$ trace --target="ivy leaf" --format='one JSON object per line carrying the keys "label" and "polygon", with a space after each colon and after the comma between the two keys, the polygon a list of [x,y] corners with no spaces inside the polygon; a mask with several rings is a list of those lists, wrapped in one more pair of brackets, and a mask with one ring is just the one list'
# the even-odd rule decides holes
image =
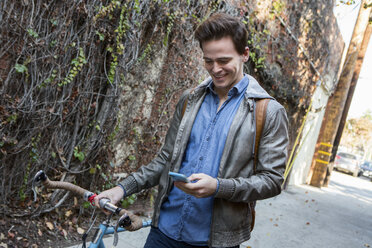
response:
{"label": "ivy leaf", "polygon": [[34,38],[38,38],[39,37],[38,33],[33,30],[34,29],[29,28],[28,30],[27,28],[27,31],[30,36]]}
{"label": "ivy leaf", "polygon": [[83,204],[83,208],[87,209],[88,208],[90,207],[90,203],[88,202],[84,202]]}
{"label": "ivy leaf", "polygon": [[98,31],[94,32],[98,35],[100,41],[104,41],[104,37],[105,38],[103,34]]}
{"label": "ivy leaf", "polygon": [[25,65],[16,63],[14,69],[15,67],[15,69],[18,73],[22,73],[26,72],[27,74],[28,70],[28,69]]}
{"label": "ivy leaf", "polygon": [[84,160],[85,156],[83,152],[79,151],[80,150],[76,147],[75,146],[74,153],[74,157],[75,157],[81,162]]}

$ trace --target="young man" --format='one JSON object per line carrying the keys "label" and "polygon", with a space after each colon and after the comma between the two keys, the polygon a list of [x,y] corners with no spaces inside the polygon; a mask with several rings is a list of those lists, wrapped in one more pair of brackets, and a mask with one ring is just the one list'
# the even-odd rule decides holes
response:
{"label": "young man", "polygon": [[[159,185],[152,225],[145,247],[149,248],[216,247],[238,247],[243,242],[249,239],[252,220],[252,202],[275,196],[281,192],[282,175],[285,167],[288,138],[287,131],[287,119],[285,109],[262,89],[254,78],[243,73],[243,65],[248,59],[247,32],[243,24],[237,19],[225,14],[215,14],[200,25],[195,34],[202,50],[206,69],[211,76],[197,87],[184,93],[178,103],[163,146],[156,158],[148,165],[144,166],[121,182],[119,186],[101,193],[96,199],[96,206],[100,198],[108,198],[116,204],[121,198],[154,186]],[[255,99],[271,98],[267,108],[266,117],[260,143],[256,170],[253,169],[253,157],[255,138]],[[175,182],[168,177],[169,171],[177,172],[187,175],[191,183]]]}

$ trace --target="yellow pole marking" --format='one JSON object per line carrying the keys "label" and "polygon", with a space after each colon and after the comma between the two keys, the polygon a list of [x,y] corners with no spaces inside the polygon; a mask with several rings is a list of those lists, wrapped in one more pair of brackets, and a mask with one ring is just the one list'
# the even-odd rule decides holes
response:
{"label": "yellow pole marking", "polygon": [[331,153],[320,150],[317,152],[323,154],[330,156],[331,156]]}
{"label": "yellow pole marking", "polygon": [[332,147],[334,146],[328,143],[325,143],[321,142],[320,144],[325,146]]}
{"label": "yellow pole marking", "polygon": [[318,162],[324,164],[328,164],[329,162],[323,160],[317,159],[316,158],[316,162]]}

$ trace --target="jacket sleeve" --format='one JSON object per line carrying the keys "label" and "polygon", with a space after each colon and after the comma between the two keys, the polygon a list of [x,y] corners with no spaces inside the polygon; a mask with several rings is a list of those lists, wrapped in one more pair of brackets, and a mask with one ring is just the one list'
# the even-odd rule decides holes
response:
{"label": "jacket sleeve", "polygon": [[285,169],[287,156],[288,136],[288,121],[285,109],[281,105],[274,101],[273,100],[274,110],[267,112],[265,124],[259,147],[256,173],[247,178],[240,177],[236,178],[227,178],[229,179],[218,178],[219,184],[219,189],[214,197],[223,198],[230,201],[239,202],[249,202],[269,198],[281,193],[281,185],[283,181],[283,176]]}
{"label": "jacket sleeve", "polygon": [[159,184],[160,177],[167,163],[171,158],[175,141],[177,134],[178,128],[180,124],[182,117],[182,112],[183,106],[188,95],[189,91],[185,91],[178,102],[169,128],[166,135],[164,144],[160,150],[157,155],[148,165],[140,167],[138,171],[130,175],[119,183],[124,187],[126,196],[136,193],[146,188],[150,188]]}

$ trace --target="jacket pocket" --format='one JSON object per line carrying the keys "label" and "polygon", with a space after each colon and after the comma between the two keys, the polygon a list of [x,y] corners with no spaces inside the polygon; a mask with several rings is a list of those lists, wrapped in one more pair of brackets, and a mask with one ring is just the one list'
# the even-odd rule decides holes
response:
{"label": "jacket pocket", "polygon": [[221,199],[214,199],[218,202],[215,206],[213,215],[214,223],[214,230],[223,232],[230,231],[239,230],[243,228],[249,228],[251,221],[251,217],[250,208],[248,203],[238,202],[231,202]]}

